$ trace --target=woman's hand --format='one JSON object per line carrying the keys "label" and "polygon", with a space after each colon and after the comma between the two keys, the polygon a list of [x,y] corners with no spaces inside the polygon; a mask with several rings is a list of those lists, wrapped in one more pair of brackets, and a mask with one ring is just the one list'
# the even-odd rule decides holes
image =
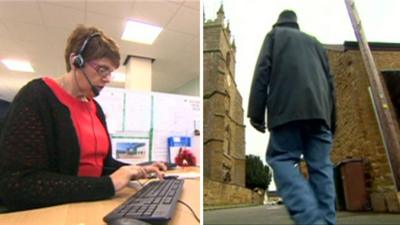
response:
{"label": "woman's hand", "polygon": [[115,192],[116,192],[122,189],[127,186],[130,180],[136,180],[146,178],[152,173],[155,173],[157,177],[161,180],[163,179],[163,173],[160,171],[164,171],[168,169],[167,168],[164,163],[156,162],[151,165],[147,166],[134,166],[136,165],[123,166],[121,167],[112,174],[111,173],[110,177],[113,183]]}
{"label": "woman's hand", "polygon": [[164,163],[160,162],[156,162],[151,165],[146,166],[142,167],[145,169],[146,173],[146,174],[155,173],[158,179],[163,180],[163,178],[164,174],[160,171],[165,171],[167,170],[167,166]]}
{"label": "woman's hand", "polygon": [[145,176],[145,172],[144,168],[139,166],[130,165],[128,166],[123,166],[110,175],[110,177],[113,183],[115,192],[116,192],[122,189],[127,186],[128,182],[132,179],[139,179]]}

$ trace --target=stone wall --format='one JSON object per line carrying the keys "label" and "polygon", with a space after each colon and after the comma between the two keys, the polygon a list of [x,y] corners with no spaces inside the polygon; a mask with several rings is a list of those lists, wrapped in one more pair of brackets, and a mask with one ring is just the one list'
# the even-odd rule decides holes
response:
{"label": "stone wall", "polygon": [[227,205],[250,204],[263,204],[264,197],[264,193],[260,194],[249,189],[247,189],[241,186],[233,185],[229,184],[225,184],[218,182],[212,181],[208,179],[204,179],[204,206]]}
{"label": "stone wall", "polygon": [[[398,205],[398,197],[392,174],[372,105],[370,95],[368,90],[369,82],[368,77],[360,53],[357,49],[344,51],[336,50],[328,50],[331,68],[335,77],[337,98],[337,114],[338,118],[337,131],[334,142],[332,157],[333,162],[336,163],[347,158],[363,158],[367,160],[365,167],[365,173],[367,181],[367,189],[371,197],[372,207],[378,211],[384,211],[380,205],[386,206],[386,210],[391,211],[389,208],[397,208],[389,205]],[[400,51],[373,51],[373,56],[379,70],[400,68]]]}

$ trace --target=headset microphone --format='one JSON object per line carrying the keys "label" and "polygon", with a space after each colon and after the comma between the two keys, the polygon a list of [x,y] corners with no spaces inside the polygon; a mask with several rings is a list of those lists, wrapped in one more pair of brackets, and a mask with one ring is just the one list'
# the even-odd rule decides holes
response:
{"label": "headset microphone", "polygon": [[97,36],[101,36],[101,34],[97,32],[92,34],[87,38],[84,41],[81,47],[77,53],[74,59],[73,64],[75,67],[81,70],[89,84],[93,93],[95,97],[99,95],[99,91],[92,83],[89,78],[86,74],[83,69],[85,65],[85,60],[83,56],[83,53],[87,45],[91,39]]}
{"label": "headset microphone", "polygon": [[90,80],[87,75],[84,71],[85,70],[80,69],[81,71],[84,75],[84,76],[88,82],[94,95],[94,97],[98,96],[99,95],[99,91],[97,87],[94,86]]}

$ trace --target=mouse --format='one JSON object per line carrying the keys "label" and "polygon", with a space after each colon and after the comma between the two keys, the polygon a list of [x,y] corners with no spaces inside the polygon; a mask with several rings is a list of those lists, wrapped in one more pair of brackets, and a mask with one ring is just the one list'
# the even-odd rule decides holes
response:
{"label": "mouse", "polygon": [[152,225],[148,223],[143,221],[132,218],[128,218],[124,217],[126,218],[118,218],[114,220],[109,221],[107,224],[110,225]]}

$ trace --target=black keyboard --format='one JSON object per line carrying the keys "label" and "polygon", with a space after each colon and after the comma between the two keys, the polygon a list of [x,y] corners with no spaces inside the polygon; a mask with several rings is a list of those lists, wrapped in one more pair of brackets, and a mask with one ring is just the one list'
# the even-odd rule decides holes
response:
{"label": "black keyboard", "polygon": [[121,218],[132,218],[145,221],[152,224],[166,224],[171,218],[175,210],[178,199],[179,200],[183,185],[184,180],[172,179],[150,182],[120,205],[102,219],[107,223],[112,223],[112,221]]}

